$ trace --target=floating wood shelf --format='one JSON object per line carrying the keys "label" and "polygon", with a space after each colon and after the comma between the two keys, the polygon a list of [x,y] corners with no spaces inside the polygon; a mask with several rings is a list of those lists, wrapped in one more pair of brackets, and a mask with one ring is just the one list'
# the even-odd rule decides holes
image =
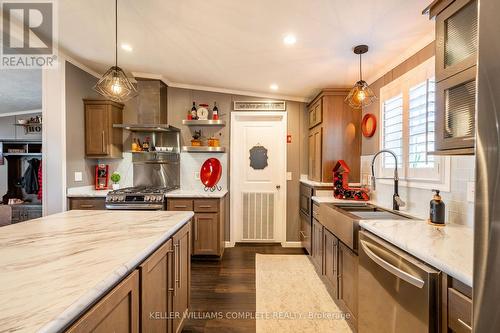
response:
{"label": "floating wood shelf", "polygon": [[219,147],[201,146],[183,146],[182,149],[183,152],[202,153],[224,153],[225,151],[225,147]]}
{"label": "floating wood shelf", "polygon": [[183,120],[182,123],[183,125],[190,126],[225,126],[226,124],[227,123],[223,120]]}

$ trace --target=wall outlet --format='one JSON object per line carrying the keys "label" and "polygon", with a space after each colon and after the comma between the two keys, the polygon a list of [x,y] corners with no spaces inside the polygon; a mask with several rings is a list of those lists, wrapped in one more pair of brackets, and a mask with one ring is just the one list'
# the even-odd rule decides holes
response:
{"label": "wall outlet", "polygon": [[475,182],[467,182],[467,201],[470,202],[474,202],[475,200]]}
{"label": "wall outlet", "polygon": [[292,172],[287,172],[287,181],[291,181],[292,179]]}
{"label": "wall outlet", "polygon": [[200,172],[194,172],[194,179],[196,180],[200,180]]}
{"label": "wall outlet", "polygon": [[79,182],[83,181],[83,176],[82,172],[74,172],[74,180],[75,182]]}

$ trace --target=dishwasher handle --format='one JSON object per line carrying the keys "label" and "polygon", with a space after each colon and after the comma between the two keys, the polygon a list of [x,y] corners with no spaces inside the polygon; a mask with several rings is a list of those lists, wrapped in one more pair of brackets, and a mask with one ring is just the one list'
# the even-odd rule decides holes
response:
{"label": "dishwasher handle", "polygon": [[389,263],[378,256],[371,250],[369,248],[366,241],[360,240],[361,247],[368,257],[380,266],[392,274],[409,283],[420,289],[426,284],[423,280],[408,273]]}

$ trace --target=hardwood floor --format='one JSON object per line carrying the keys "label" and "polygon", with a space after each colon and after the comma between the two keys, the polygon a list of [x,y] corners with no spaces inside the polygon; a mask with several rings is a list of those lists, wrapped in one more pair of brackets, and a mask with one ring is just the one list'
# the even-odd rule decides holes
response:
{"label": "hardwood floor", "polygon": [[222,261],[203,261],[197,260],[192,262],[191,297],[190,317],[186,322],[183,333],[204,332],[215,332],[219,333],[228,332],[255,332],[255,318],[241,318],[255,314],[256,304],[255,277],[255,254],[305,254],[304,250],[300,248],[283,248],[279,245],[261,244],[240,244],[232,248],[226,248]]}

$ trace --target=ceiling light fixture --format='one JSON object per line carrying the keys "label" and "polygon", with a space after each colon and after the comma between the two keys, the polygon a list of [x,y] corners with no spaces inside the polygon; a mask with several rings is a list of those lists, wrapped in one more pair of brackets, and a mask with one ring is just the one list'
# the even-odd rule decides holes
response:
{"label": "ceiling light fixture", "polygon": [[118,65],[118,14],[118,0],[115,0],[115,65],[110,68],[101,78],[94,87],[94,90],[103,96],[117,102],[125,102],[133,97],[137,96],[137,90],[127,77],[125,73]]}
{"label": "ceiling light fixture", "polygon": [[369,49],[367,45],[359,45],[353,48],[355,54],[359,55],[359,73],[360,79],[355,84],[344,101],[349,104],[353,109],[361,109],[368,106],[374,102],[377,98],[372,90],[366,82],[362,78],[362,54],[367,53]]}
{"label": "ceiling light fixture", "polygon": [[133,50],[132,46],[130,44],[122,43],[121,46],[122,49],[128,52],[132,52]]}
{"label": "ceiling light fixture", "polygon": [[284,37],[283,41],[285,45],[294,45],[296,42],[297,41],[295,35],[291,34],[289,34]]}
{"label": "ceiling light fixture", "polygon": [[278,90],[279,88],[277,84],[274,83],[270,85],[270,89],[274,91]]}

